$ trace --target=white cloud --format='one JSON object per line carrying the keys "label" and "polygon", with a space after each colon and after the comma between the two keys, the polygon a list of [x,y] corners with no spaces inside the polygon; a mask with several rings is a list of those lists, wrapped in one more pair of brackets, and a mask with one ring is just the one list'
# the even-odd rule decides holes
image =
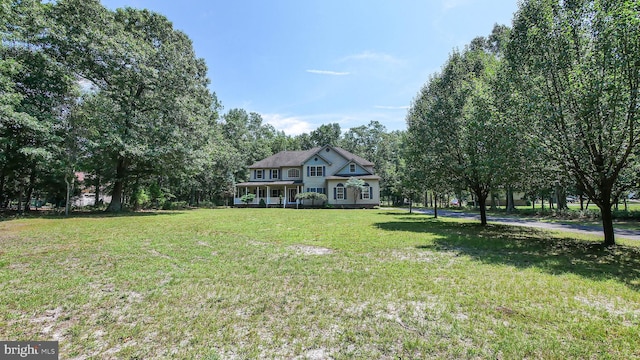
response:
{"label": "white cloud", "polygon": [[377,105],[373,107],[377,109],[392,110],[405,110],[411,108],[408,106],[389,106]]}
{"label": "white cloud", "polygon": [[300,117],[293,116],[289,117],[281,114],[260,114],[265,122],[274,126],[278,131],[284,131],[288,135],[298,135],[304,133],[308,133],[314,130],[317,127]]}
{"label": "white cloud", "polygon": [[444,11],[448,10],[462,6],[471,3],[471,0],[443,0],[442,3],[442,7]]}
{"label": "white cloud", "polygon": [[292,136],[311,132],[323,124],[338,123],[344,133],[351,128],[367,124],[372,120],[380,121],[386,127],[388,131],[401,130],[406,127],[405,118],[405,112],[393,111],[384,111],[390,109],[397,110],[409,108],[398,106],[388,106],[376,111],[348,112],[344,113],[318,113],[302,115],[274,114],[260,114],[265,122],[270,124],[280,131],[284,131],[287,135]]}
{"label": "white cloud", "polygon": [[367,51],[361,53],[357,54],[350,55],[343,58],[339,61],[344,62],[354,60],[364,60],[377,61],[389,63],[399,63],[402,61],[391,55],[383,53],[379,53]]}
{"label": "white cloud", "polygon": [[342,72],[323,70],[318,70],[313,69],[309,70],[306,70],[306,72],[311,73],[324,75],[341,76],[349,75],[351,73],[347,72]]}

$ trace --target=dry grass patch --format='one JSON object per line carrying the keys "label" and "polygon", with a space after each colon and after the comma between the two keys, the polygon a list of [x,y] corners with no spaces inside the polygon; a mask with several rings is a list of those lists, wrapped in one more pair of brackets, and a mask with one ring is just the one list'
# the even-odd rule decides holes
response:
{"label": "dry grass patch", "polygon": [[566,235],[519,228],[494,226],[483,228],[462,221],[442,220],[399,212],[354,210],[226,209],[138,216],[11,220],[0,223],[5,231],[0,237],[0,338],[14,340],[37,339],[60,341],[61,358],[147,359],[162,358],[221,359],[271,358],[308,359],[483,358],[639,358],[640,340],[636,331],[640,326],[640,252],[633,248],[601,249]]}

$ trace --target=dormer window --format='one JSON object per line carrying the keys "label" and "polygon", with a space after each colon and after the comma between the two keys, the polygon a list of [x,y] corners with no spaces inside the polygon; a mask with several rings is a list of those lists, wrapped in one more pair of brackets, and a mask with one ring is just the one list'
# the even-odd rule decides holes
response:
{"label": "dormer window", "polygon": [[349,172],[351,173],[355,173],[356,171],[356,165],[352,163],[349,166]]}

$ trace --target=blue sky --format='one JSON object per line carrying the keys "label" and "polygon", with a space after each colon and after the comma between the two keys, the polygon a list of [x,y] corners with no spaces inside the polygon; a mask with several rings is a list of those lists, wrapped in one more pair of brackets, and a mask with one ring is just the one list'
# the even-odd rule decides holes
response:
{"label": "blue sky", "polygon": [[236,107],[261,114],[265,121],[290,135],[312,131],[322,124],[338,122],[343,131],[377,120],[389,130],[406,129],[405,117],[412,100],[429,77],[440,69],[453,49],[462,48],[475,37],[489,35],[495,23],[510,25],[517,6],[517,0],[213,0],[102,0],[103,5],[112,9],[123,7],[146,8],[164,15],[192,39],[197,56],[205,59],[208,66],[211,90],[215,91],[224,108],[223,113]]}

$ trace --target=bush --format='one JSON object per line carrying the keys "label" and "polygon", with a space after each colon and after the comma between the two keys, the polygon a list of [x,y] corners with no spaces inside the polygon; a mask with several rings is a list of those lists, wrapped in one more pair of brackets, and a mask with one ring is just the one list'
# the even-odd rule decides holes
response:
{"label": "bush", "polygon": [[247,193],[249,194],[246,194],[241,197],[241,201],[247,205],[255,199],[255,194],[251,193]]}
{"label": "bush", "polygon": [[162,207],[163,210],[180,210],[189,209],[190,207],[187,201],[165,201]]}
{"label": "bush", "polygon": [[208,201],[201,201],[197,206],[197,207],[202,208],[208,208],[210,209],[215,208],[219,205],[214,202]]}

